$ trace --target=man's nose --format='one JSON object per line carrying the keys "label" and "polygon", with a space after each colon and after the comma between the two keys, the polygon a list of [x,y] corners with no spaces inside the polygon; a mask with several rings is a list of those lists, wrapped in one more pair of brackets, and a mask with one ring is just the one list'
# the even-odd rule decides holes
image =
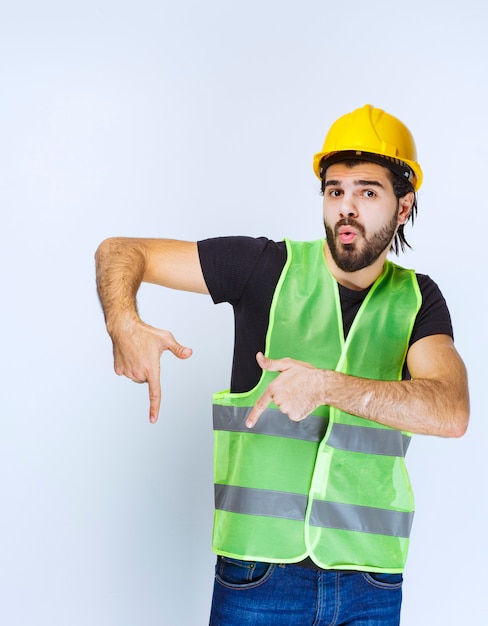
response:
{"label": "man's nose", "polygon": [[353,197],[344,196],[341,204],[340,211],[341,218],[350,217],[357,217],[358,213],[357,206],[355,202]]}

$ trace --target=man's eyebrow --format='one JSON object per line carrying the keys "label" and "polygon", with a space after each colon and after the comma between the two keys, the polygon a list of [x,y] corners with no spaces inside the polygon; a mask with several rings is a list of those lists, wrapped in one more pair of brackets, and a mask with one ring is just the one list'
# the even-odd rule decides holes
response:
{"label": "man's eyebrow", "polygon": [[374,179],[372,180],[356,180],[355,179],[354,184],[360,186],[377,186],[384,189],[384,185],[379,181]]}
{"label": "man's eyebrow", "polygon": [[[383,189],[384,185],[379,181],[374,179],[368,180],[362,179],[357,180],[353,180],[353,184],[357,186],[375,186],[379,187]],[[338,180],[329,180],[325,182],[325,187],[334,186],[341,186],[342,182]]]}

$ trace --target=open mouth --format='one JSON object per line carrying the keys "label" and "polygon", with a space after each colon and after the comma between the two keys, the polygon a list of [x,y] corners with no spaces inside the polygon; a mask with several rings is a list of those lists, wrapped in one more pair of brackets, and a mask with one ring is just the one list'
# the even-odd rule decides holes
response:
{"label": "open mouth", "polygon": [[341,226],[338,233],[340,241],[344,244],[348,244],[352,243],[357,236],[357,232],[349,226]]}

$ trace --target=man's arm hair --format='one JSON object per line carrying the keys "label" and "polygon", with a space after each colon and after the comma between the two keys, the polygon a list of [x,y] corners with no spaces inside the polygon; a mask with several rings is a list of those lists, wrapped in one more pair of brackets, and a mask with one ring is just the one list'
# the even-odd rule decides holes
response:
{"label": "man's arm hair", "polygon": [[371,381],[364,379],[355,379],[333,372],[329,374],[326,395],[331,404],[346,411],[391,427],[420,434],[435,435],[445,437],[460,437],[466,432],[469,416],[469,395],[466,369],[463,362],[455,348],[452,339],[446,335],[434,335],[420,340],[412,345],[407,356],[407,363],[412,379],[401,381]]}
{"label": "man's arm hair", "polygon": [[107,329],[113,343],[115,372],[119,375],[124,375],[136,382],[147,382],[149,386],[150,408],[150,421],[156,423],[159,412],[161,396],[160,375],[160,360],[162,352],[169,350],[179,358],[185,359],[191,356],[192,350],[178,343],[169,331],[157,329],[142,322],[138,314],[136,296],[142,282],[148,282],[171,288],[200,293],[208,293],[200,265],[196,243],[164,239],[144,239],[112,238],[103,241],[97,249],[95,257],[98,295],[104,312]]}
{"label": "man's arm hair", "polygon": [[419,340],[412,345],[407,356],[408,367],[413,379],[398,381],[382,381],[356,377],[335,371],[318,369],[309,364],[287,358],[274,360],[257,355],[259,365],[264,369],[281,373],[269,385],[248,416],[247,426],[252,428],[272,400],[293,422],[302,420],[321,404],[333,406],[348,413],[403,431],[447,437],[460,437],[466,432],[469,416],[469,398],[466,369],[449,335],[434,335]]}
{"label": "man's arm hair", "polygon": [[197,244],[193,242],[181,241],[169,239],[141,239],[116,237],[107,239],[100,244],[95,254],[98,293],[109,330],[116,321],[126,318],[138,319],[136,295],[142,281],[176,289],[201,293],[208,293],[199,262]]}

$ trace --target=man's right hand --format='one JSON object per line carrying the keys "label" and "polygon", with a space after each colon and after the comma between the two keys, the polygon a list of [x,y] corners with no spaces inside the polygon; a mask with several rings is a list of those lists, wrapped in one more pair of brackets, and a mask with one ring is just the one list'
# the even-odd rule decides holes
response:
{"label": "man's right hand", "polygon": [[120,332],[112,332],[111,336],[113,344],[114,360],[114,368],[117,375],[124,376],[137,383],[148,383],[150,404],[149,417],[151,423],[157,423],[161,401],[160,360],[163,352],[167,350],[180,359],[190,358],[193,350],[178,343],[170,331],[155,328],[139,320],[133,321]]}
{"label": "man's right hand", "polygon": [[175,289],[197,293],[209,294],[201,269],[197,243],[164,239],[139,239],[115,237],[107,239],[100,244],[95,255],[98,292],[104,313],[107,328],[113,343],[115,372],[139,383],[147,382],[149,386],[150,408],[150,420],[153,424],[157,421],[161,402],[160,361],[162,353],[168,350],[182,360],[191,356],[192,350],[179,344],[169,331],[157,329],[142,322],[137,312],[136,295],[142,281]]}

